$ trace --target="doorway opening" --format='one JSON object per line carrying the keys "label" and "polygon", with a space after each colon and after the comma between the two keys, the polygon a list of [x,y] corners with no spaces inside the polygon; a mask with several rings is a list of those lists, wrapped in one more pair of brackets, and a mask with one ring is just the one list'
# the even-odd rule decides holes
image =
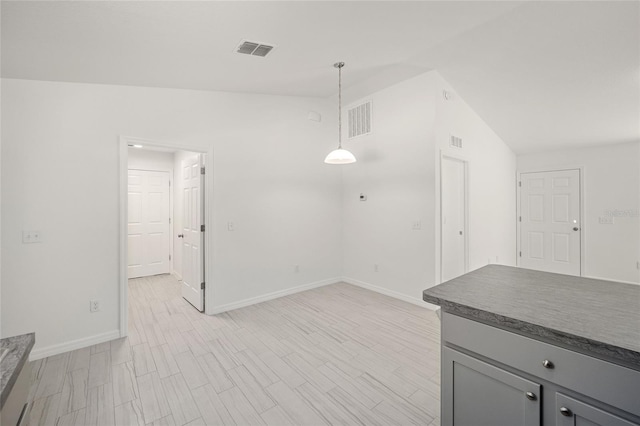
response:
{"label": "doorway opening", "polygon": [[442,155],[440,167],[440,261],[440,282],[444,282],[464,274],[468,271],[468,176],[468,165],[467,161],[454,157]]}
{"label": "doorway opening", "polygon": [[[212,192],[211,179],[207,179],[205,163],[211,156],[211,151],[176,146],[138,138],[120,137],[120,331],[122,337],[129,334],[129,289],[164,292],[173,291],[181,297],[185,305],[201,312],[205,312],[205,277],[209,269],[205,256],[209,238],[205,238],[205,224],[210,216],[209,202]],[[163,288],[154,288],[154,283]]]}

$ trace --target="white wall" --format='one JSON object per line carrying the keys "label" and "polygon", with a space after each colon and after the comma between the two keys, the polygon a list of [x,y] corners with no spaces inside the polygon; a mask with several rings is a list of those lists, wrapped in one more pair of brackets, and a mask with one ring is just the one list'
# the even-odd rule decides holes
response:
{"label": "white wall", "polygon": [[[205,151],[213,147],[214,158],[209,160],[214,182],[214,221],[210,229],[213,234],[213,276],[208,279],[213,305],[223,308],[253,297],[341,276],[339,223],[341,214],[340,171],[321,162],[334,143],[334,120],[329,118],[320,123],[306,120],[309,109],[332,117],[328,102],[315,99],[117,86],[2,79],[2,87],[2,301],[2,336],[35,331],[37,336],[35,355],[85,344],[93,337],[111,338],[118,328],[118,295],[119,135],[126,135],[168,142]],[[21,244],[22,229],[41,230],[44,241],[38,244]],[[101,312],[89,313],[89,299],[100,299]],[[235,232],[226,231],[228,220],[237,223]],[[300,273],[293,273],[294,264],[300,265]]]}
{"label": "white wall", "polygon": [[[491,263],[516,266],[516,155],[502,140],[468,105],[438,73],[434,73],[437,79],[435,87],[437,104],[435,124],[436,146],[436,223],[439,228],[440,220],[440,155],[447,155],[468,161],[468,203],[469,227],[468,232],[469,272]],[[463,149],[450,147],[451,134],[462,139]],[[437,242],[436,283],[440,276],[439,232]],[[443,91],[447,91],[449,99],[445,99]]]}
{"label": "white wall", "polygon": [[[638,212],[640,205],[640,143],[629,143],[547,152],[518,156],[517,163],[519,172],[550,170],[561,168],[584,167],[583,187],[584,191],[584,218],[583,228],[585,255],[583,266],[583,276],[629,282],[640,283],[640,273],[636,264],[640,259],[640,219]],[[624,216],[614,218],[614,224],[599,224],[599,218],[606,215],[606,211],[621,211]]]}
{"label": "white wall", "polygon": [[172,176],[171,179],[173,182],[174,158],[174,153],[170,152],[156,151],[147,149],[129,148],[128,151],[128,168],[131,169],[142,170],[165,171],[170,172]]}
{"label": "white wall", "polygon": [[[451,132],[465,139],[465,148],[454,153],[469,161],[470,175],[470,268],[474,269],[487,264],[488,258],[498,257],[500,263],[513,265],[515,261],[515,155],[459,97],[443,103],[442,90],[452,88],[435,72],[429,72],[368,96],[373,102],[373,134],[345,142],[345,147],[354,153],[358,162],[343,168],[343,227],[344,273],[348,281],[371,287],[407,300],[421,303],[421,291],[439,282],[439,172],[440,150],[447,151],[448,137]],[[362,191],[369,199],[363,203],[357,199]],[[421,230],[412,230],[412,223],[421,221]]]}

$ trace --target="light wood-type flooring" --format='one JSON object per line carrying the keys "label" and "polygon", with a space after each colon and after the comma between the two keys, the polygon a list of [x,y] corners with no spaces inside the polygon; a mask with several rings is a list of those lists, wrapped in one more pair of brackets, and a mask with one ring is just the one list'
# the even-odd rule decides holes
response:
{"label": "light wood-type flooring", "polygon": [[28,418],[31,425],[256,425],[439,425],[439,321],[432,311],[357,287],[343,283],[326,286],[214,316],[200,314],[181,298],[179,283],[173,276],[164,275],[129,280],[130,321],[128,337],[35,361],[32,365],[31,410]]}

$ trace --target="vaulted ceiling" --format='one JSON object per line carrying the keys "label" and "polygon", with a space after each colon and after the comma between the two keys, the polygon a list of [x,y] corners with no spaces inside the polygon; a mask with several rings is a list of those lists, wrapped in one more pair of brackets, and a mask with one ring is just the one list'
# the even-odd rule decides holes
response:
{"label": "vaulted ceiling", "polygon": [[[336,94],[336,76],[332,64],[339,60],[345,61],[344,84],[352,95],[374,91],[435,68],[456,88],[457,93],[518,153],[565,147],[640,140],[640,4],[636,2],[491,2],[475,1],[382,2],[298,1],[126,2],[2,1],[1,31],[2,77],[43,80],[229,91],[283,95],[329,97]],[[275,44],[276,48],[266,59],[233,53],[242,39]]]}

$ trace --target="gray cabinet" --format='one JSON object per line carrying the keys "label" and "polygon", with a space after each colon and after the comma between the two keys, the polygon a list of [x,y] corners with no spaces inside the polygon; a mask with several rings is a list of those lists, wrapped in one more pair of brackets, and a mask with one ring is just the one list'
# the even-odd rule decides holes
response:
{"label": "gray cabinet", "polygon": [[599,426],[640,426],[640,371],[632,369],[553,345],[502,329],[445,312],[442,317],[442,352],[441,417],[443,426],[490,425]]}
{"label": "gray cabinet", "polygon": [[[540,385],[514,374],[451,349],[443,348],[443,392],[450,393],[444,400],[452,404],[443,410],[443,423],[464,426],[540,426]],[[444,386],[445,382],[451,386]]]}
{"label": "gray cabinet", "polygon": [[602,409],[562,394],[556,392],[556,426],[637,426],[637,424],[630,422]]}

